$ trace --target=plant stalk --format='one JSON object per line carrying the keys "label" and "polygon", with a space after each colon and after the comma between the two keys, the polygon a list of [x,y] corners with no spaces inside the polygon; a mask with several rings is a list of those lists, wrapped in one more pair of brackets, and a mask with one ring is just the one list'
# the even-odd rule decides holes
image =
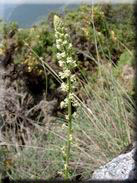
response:
{"label": "plant stalk", "polygon": [[68,137],[66,147],[66,155],[65,170],[64,168],[65,174],[64,172],[65,176],[65,179],[68,179],[69,177],[69,168],[70,152],[71,145],[72,129],[72,103],[70,97],[69,99],[69,94],[70,94],[72,89],[71,88],[71,81],[69,76],[67,79],[67,83],[69,87],[68,96]]}

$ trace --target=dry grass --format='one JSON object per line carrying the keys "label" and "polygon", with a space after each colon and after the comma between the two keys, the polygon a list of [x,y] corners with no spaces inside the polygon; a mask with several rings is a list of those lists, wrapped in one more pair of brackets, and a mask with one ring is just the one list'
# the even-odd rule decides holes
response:
{"label": "dry grass", "polygon": [[[128,145],[132,140],[132,131],[131,127],[133,120],[133,115],[134,105],[131,99],[125,91],[124,89],[113,76],[113,75],[104,68],[100,73],[102,72],[102,80],[96,83],[92,90],[92,85],[90,81],[87,83],[83,89],[88,98],[86,102],[81,102],[82,105],[76,111],[77,115],[73,120],[73,143],[71,151],[71,159],[70,166],[72,176],[80,174],[85,178],[91,177],[91,172],[96,168],[110,160],[122,151],[124,147]],[[27,128],[24,126],[26,136],[24,136],[25,141],[25,145],[23,146],[18,142],[16,138],[8,138],[7,142],[11,156],[14,160],[11,177],[14,178],[49,178],[57,176],[60,176],[63,169],[63,163],[62,148],[66,141],[67,124],[64,119],[58,119],[54,122],[48,121],[50,122],[34,121],[30,120],[28,115],[27,122],[31,126]],[[29,110],[35,112],[42,106],[40,103]],[[7,137],[12,137],[16,136],[12,126],[11,135]],[[12,124],[17,118],[17,113],[15,113],[16,119],[12,117]],[[45,121],[47,119],[47,115],[43,113]],[[104,82],[108,84],[104,88]],[[30,114],[27,110],[26,114]],[[25,115],[21,117],[25,119]]]}

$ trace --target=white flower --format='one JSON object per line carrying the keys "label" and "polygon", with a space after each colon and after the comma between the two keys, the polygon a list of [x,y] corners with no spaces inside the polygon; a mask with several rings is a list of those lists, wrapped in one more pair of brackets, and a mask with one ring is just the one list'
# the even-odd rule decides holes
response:
{"label": "white flower", "polygon": [[62,40],[61,39],[57,39],[56,42],[56,44],[58,44],[62,43]]}
{"label": "white flower", "polygon": [[60,60],[57,62],[59,62],[59,66],[62,67],[64,66],[64,61]]}
{"label": "white flower", "polygon": [[66,126],[63,122],[62,129],[65,129]]}
{"label": "white flower", "polygon": [[60,75],[61,79],[68,78],[71,74],[70,70],[66,69],[66,70],[63,71],[65,72],[59,72],[59,77]]}
{"label": "white flower", "polygon": [[65,115],[66,120],[69,120],[69,115]]}
{"label": "white flower", "polygon": [[72,104],[74,107],[79,107],[79,103],[77,101],[73,101]]}
{"label": "white flower", "polygon": [[67,33],[64,35],[65,39],[68,39],[69,37],[69,35]]}
{"label": "white flower", "polygon": [[56,44],[57,49],[61,50],[59,49],[61,49],[61,45],[60,44]]}
{"label": "white flower", "polygon": [[65,108],[65,102],[63,100],[60,104],[60,108],[62,109]]}
{"label": "white flower", "polygon": [[64,77],[66,78],[70,76],[71,75],[71,71],[68,69],[67,68],[64,72]]}
{"label": "white flower", "polygon": [[76,80],[72,82],[72,87],[71,85],[72,90],[75,90],[77,85],[75,84],[77,84],[76,81]]}
{"label": "white flower", "polygon": [[69,93],[69,98],[70,100],[74,100],[74,96],[73,93]]}
{"label": "white flower", "polygon": [[66,56],[65,52],[61,53],[57,53],[57,59],[59,60],[66,57]]}
{"label": "white flower", "polygon": [[61,150],[64,156],[65,155],[66,155],[65,149],[64,145],[61,149]]}
{"label": "white flower", "polygon": [[62,58],[60,53],[57,53],[57,59],[60,60]]}
{"label": "white flower", "polygon": [[69,101],[68,98],[65,98],[64,101],[66,106],[68,106]]}
{"label": "white flower", "polygon": [[68,49],[71,49],[72,48],[72,44],[70,43],[69,42]]}
{"label": "white flower", "polygon": [[66,108],[68,106],[68,102],[69,102],[68,98],[65,98],[64,101],[63,100],[60,104],[61,109]]}
{"label": "white flower", "polygon": [[70,134],[69,137],[69,141],[72,142],[72,134]]}
{"label": "white flower", "polygon": [[58,39],[59,38],[58,33],[56,30],[55,34],[55,38]]}
{"label": "white flower", "polygon": [[67,92],[68,92],[69,88],[67,84],[63,82],[61,85],[61,87],[62,91]]}
{"label": "white flower", "polygon": [[73,67],[77,67],[76,61],[74,62],[73,63]]}
{"label": "white flower", "polygon": [[73,57],[67,57],[67,58],[66,62],[72,66],[70,67],[74,67],[73,68],[77,66],[76,61],[71,58]]}
{"label": "white flower", "polygon": [[64,73],[63,72],[59,72],[59,77],[60,75],[61,79],[64,79]]}
{"label": "white flower", "polygon": [[61,55],[62,58],[65,58],[66,56],[65,52],[64,51]]}
{"label": "white flower", "polygon": [[76,75],[74,74],[70,76],[71,83],[72,82],[76,81]]}
{"label": "white flower", "polygon": [[72,114],[73,118],[76,118],[77,117],[77,113],[75,112]]}
{"label": "white flower", "polygon": [[64,40],[62,44],[64,45],[68,45],[66,44],[68,43],[66,39],[65,42]]}
{"label": "white flower", "polygon": [[67,60],[66,61],[68,64],[73,62],[72,57],[67,57]]}
{"label": "white flower", "polygon": [[73,68],[77,66],[76,61],[74,59],[71,64],[71,65]]}
{"label": "white flower", "polygon": [[61,38],[64,34],[59,33],[61,32],[56,31],[55,34],[55,38],[57,39]]}
{"label": "white flower", "polygon": [[57,30],[64,25],[63,24],[63,23],[61,19],[56,15],[54,17],[54,24],[55,30]]}

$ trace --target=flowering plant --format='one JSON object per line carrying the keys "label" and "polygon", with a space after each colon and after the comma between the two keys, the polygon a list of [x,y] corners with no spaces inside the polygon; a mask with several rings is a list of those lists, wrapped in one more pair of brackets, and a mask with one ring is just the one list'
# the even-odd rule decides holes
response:
{"label": "flowering plant", "polygon": [[73,92],[75,88],[75,86],[76,78],[74,74],[72,74],[73,69],[77,66],[76,62],[73,58],[72,49],[72,45],[69,39],[69,35],[66,32],[66,30],[61,19],[57,16],[55,14],[54,19],[54,26],[55,30],[56,46],[58,51],[57,56],[58,61],[59,65],[62,69],[62,72],[59,72],[59,76],[64,80],[61,85],[61,87],[62,91],[67,92],[67,97],[61,102],[60,107],[63,108],[68,108],[68,115],[66,115],[66,119],[68,122],[68,135],[66,149],[65,153],[63,150],[64,157],[65,159],[64,170],[65,178],[67,179],[69,175],[69,169],[68,167],[70,155],[70,148],[72,141],[72,105],[75,105]]}

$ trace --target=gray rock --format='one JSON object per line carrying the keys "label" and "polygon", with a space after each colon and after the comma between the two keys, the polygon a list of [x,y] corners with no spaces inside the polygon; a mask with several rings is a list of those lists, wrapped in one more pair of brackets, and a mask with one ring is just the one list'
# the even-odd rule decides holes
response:
{"label": "gray rock", "polygon": [[134,179],[135,177],[135,173],[136,169],[135,168],[134,155],[136,148],[134,147],[131,151],[125,154],[122,154],[115,158],[111,161],[109,162],[105,165],[100,167],[99,169],[95,170],[93,174],[92,173],[92,178],[89,180],[102,179],[108,180],[106,179],[117,180]]}

